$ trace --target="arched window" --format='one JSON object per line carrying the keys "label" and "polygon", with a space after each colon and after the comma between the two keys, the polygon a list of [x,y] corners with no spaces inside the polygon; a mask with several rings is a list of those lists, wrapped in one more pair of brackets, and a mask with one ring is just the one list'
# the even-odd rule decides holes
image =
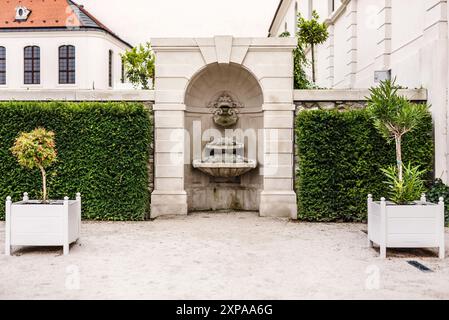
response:
{"label": "arched window", "polygon": [[5,85],[6,83],[6,48],[2,46],[0,46],[0,85]]}
{"label": "arched window", "polygon": [[113,85],[113,51],[111,50],[109,50],[108,65],[108,83],[109,87],[112,87]]}
{"label": "arched window", "polygon": [[59,47],[59,84],[75,84],[76,75],[75,52],[75,47],[72,45],[63,45]]}
{"label": "arched window", "polygon": [[125,77],[126,79],[125,70],[125,62],[123,56],[121,59],[121,80],[120,78],[121,83],[125,83]]}
{"label": "arched window", "polygon": [[37,46],[28,46],[24,48],[24,84],[40,84],[40,48]]}

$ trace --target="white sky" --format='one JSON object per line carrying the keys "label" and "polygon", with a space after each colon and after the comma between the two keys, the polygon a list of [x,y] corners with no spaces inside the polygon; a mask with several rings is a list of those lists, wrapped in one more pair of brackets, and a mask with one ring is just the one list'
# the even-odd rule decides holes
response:
{"label": "white sky", "polygon": [[134,45],[148,40],[152,37],[206,37],[216,35],[225,35],[263,37],[267,36],[269,27],[280,0],[75,0],[78,4],[83,4],[87,10],[97,17],[103,23],[125,40]]}

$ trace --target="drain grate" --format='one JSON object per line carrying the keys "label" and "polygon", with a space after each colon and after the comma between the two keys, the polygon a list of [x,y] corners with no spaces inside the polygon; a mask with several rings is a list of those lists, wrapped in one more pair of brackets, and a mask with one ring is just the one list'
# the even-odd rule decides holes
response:
{"label": "drain grate", "polygon": [[407,261],[407,263],[420,270],[420,271],[428,273],[433,272],[433,270],[432,270],[426,266],[422,264],[417,261],[413,260],[409,260],[411,261]]}

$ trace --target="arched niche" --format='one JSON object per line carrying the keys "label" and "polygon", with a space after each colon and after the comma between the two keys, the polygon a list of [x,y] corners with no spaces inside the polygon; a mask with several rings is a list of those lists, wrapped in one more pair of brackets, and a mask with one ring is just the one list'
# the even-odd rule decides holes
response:
{"label": "arched niche", "polygon": [[[260,171],[262,165],[263,151],[263,144],[259,138],[263,124],[263,92],[258,80],[253,74],[241,65],[233,64],[221,64],[215,63],[206,66],[200,70],[192,78],[186,88],[184,102],[186,107],[185,116],[185,127],[189,134],[185,144],[185,156],[189,158],[185,163],[184,178],[184,184],[187,195],[189,211],[230,209],[237,210],[259,210],[260,192],[263,187],[263,180]],[[245,157],[258,161],[259,167],[233,180],[220,180],[207,175],[192,166],[192,160],[200,158],[207,142],[207,134],[202,135],[201,146],[193,147],[193,136],[200,124],[202,134],[207,130],[212,129],[224,135],[225,129],[215,124],[212,118],[212,113],[210,105],[223,95],[231,96],[234,102],[238,102],[239,108],[238,113],[239,121],[229,129],[245,133],[241,141],[245,144]],[[253,145],[248,147],[250,140],[255,141]]]}
{"label": "arched niche", "polygon": [[185,104],[187,108],[193,110],[206,107],[223,92],[226,92],[239,102],[247,111],[256,111],[255,109],[261,109],[263,102],[263,94],[262,89],[257,79],[248,70],[241,66],[236,64],[220,64],[216,63],[207,66],[197,73],[191,80],[186,88],[185,99]]}

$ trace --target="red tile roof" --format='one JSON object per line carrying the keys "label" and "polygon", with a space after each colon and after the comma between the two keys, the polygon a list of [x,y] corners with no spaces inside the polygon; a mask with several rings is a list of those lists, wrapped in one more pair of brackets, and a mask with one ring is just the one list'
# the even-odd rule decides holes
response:
{"label": "red tile roof", "polygon": [[[81,26],[80,22],[77,15],[73,11],[67,0],[2,0],[0,3],[0,28],[12,28],[35,27],[56,27],[77,26]],[[23,6],[31,11],[26,21],[15,21],[16,7]]]}
{"label": "red tile roof", "polygon": [[[26,29],[59,28],[69,28],[100,29],[110,34],[125,44],[130,46],[128,43],[121,39],[91,14],[81,5],[79,5],[70,0],[0,0],[0,31]],[[15,21],[16,9],[19,6],[23,6],[31,11],[26,21]]]}

